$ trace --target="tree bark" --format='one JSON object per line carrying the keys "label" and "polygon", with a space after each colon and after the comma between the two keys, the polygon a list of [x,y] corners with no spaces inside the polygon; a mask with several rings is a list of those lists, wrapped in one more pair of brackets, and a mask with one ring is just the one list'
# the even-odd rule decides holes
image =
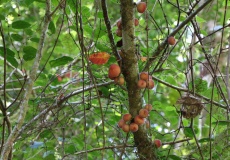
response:
{"label": "tree bark", "polygon": [[[132,0],[121,0],[121,7],[122,29],[122,44],[123,42],[122,51],[124,56],[122,58],[122,72],[125,78],[127,86],[128,92],[129,106],[129,110],[130,114],[134,117],[137,115],[139,111],[142,107],[142,93],[140,89],[138,89],[137,85],[139,73],[138,62],[138,58],[135,52],[136,51],[135,44],[134,19],[134,11],[135,5]],[[143,128],[145,127],[140,126],[138,131],[134,133],[134,140],[138,150],[138,155],[141,160],[145,160],[147,159],[149,160],[156,159],[156,157],[154,153],[154,147],[152,144],[152,140],[148,137],[146,129]]]}

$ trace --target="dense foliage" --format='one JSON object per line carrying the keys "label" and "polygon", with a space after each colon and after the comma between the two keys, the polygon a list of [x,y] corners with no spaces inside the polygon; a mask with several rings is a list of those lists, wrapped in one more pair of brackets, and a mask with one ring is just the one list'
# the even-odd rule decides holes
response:
{"label": "dense foliage", "polygon": [[[0,5],[1,9],[0,18],[0,71],[1,75],[0,80],[0,127],[0,150],[2,157],[8,141],[15,135],[12,149],[9,154],[16,160],[27,159],[127,159],[138,159],[139,155],[134,140],[133,132],[125,133],[117,125],[123,114],[128,113],[130,108],[126,84],[121,86],[108,78],[108,68],[112,63],[121,64],[122,59],[112,49],[123,50],[119,45],[121,38],[116,35],[117,21],[121,16],[120,11],[120,1],[114,0],[107,1],[107,6],[109,21],[105,20],[101,3],[106,1],[92,0],[52,0],[48,9],[49,0],[35,0],[13,1],[1,0]],[[229,142],[229,102],[230,98],[229,73],[229,44],[228,39],[229,31],[228,27],[230,15],[228,1],[211,0],[207,1],[199,0],[156,0],[147,2],[147,10],[143,13],[137,13],[134,2],[133,6],[135,18],[139,19],[139,25],[135,27],[135,36],[136,52],[134,56],[138,56],[138,70],[148,72],[156,84],[152,90],[141,89],[142,106],[152,103],[153,109],[149,114],[150,129],[143,127],[149,139],[161,139],[163,147],[152,149],[158,159],[169,159],[176,160],[189,158],[200,159],[227,159]],[[95,52],[106,52],[110,54],[108,62],[101,65],[93,64],[88,57]],[[204,107],[198,116],[186,119],[182,116],[190,110],[189,106],[197,108],[198,104]],[[170,34],[176,38],[176,45],[167,45],[167,38]],[[195,97],[197,101],[192,98],[192,102],[179,102],[184,96]],[[106,27],[105,23],[111,24],[111,30]],[[110,31],[113,35],[113,39],[107,35]],[[28,87],[32,84],[31,93]],[[19,119],[24,121],[20,126]],[[112,46],[111,40],[117,45]],[[14,128],[17,124],[20,128]]]}

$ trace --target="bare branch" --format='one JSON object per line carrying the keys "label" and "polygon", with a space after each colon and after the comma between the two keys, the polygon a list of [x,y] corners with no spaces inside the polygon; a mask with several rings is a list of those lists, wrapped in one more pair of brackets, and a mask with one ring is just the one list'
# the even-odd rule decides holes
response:
{"label": "bare branch", "polygon": [[51,6],[51,2],[50,0],[46,0],[46,12],[44,20],[44,24],[43,26],[41,35],[37,50],[36,57],[33,64],[30,74],[30,76],[28,80],[25,85],[26,90],[24,94],[24,97],[20,106],[20,110],[18,118],[17,123],[14,127],[5,144],[4,145],[3,151],[1,155],[1,159],[3,160],[7,160],[10,152],[11,152],[13,145],[14,142],[19,132],[18,132],[21,128],[24,122],[25,117],[28,109],[28,102],[31,95],[33,85],[36,78],[37,73],[40,62],[42,55],[42,50],[44,46],[46,35],[50,21],[50,16],[49,18]]}

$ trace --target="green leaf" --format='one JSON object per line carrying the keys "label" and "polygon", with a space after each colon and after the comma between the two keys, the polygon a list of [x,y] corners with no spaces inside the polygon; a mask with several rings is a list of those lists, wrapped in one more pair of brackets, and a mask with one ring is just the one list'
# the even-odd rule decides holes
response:
{"label": "green leaf", "polygon": [[51,21],[48,28],[51,32],[51,34],[54,34],[56,30],[55,26],[53,22],[54,21]]}
{"label": "green leaf", "polygon": [[37,50],[31,46],[25,46],[23,49],[23,51],[25,54],[24,53],[23,58],[25,61],[29,61],[35,58],[36,56],[36,54]]}
{"label": "green leaf", "polygon": [[5,16],[1,14],[0,15],[0,20],[5,20]]}
{"label": "green leaf", "polygon": [[213,141],[215,140],[213,138],[209,139],[211,138],[203,138],[197,141],[201,143]]}
{"label": "green leaf", "polygon": [[[207,81],[200,79],[202,78],[198,78],[194,80],[195,93],[196,92],[198,93],[206,91],[208,88]],[[193,86],[192,87],[192,82],[190,82],[189,85],[190,90],[191,90]]]}
{"label": "green leaf", "polygon": [[38,43],[40,39],[35,37],[30,39],[33,43],[34,42]]}
{"label": "green leaf", "polygon": [[185,127],[184,129],[184,133],[186,137],[193,138],[194,137],[192,128],[188,127]]}
{"label": "green leaf", "polygon": [[174,160],[181,160],[181,157],[174,155],[169,155],[168,158]]}
{"label": "green leaf", "polygon": [[76,152],[76,149],[74,144],[71,144],[67,147],[65,147],[65,153],[67,153],[72,154]]}
{"label": "green leaf", "polygon": [[19,21],[14,21],[12,24],[12,28],[18,29],[22,29],[29,28],[31,26],[30,23],[27,22],[22,20],[17,20]]}
{"label": "green leaf", "polygon": [[51,130],[47,129],[48,130],[44,130],[40,135],[41,138],[49,138],[53,137],[53,134]]}
{"label": "green leaf", "polygon": [[198,16],[196,16],[196,20],[199,24],[200,23],[206,22],[207,21],[202,18]]}
{"label": "green leaf", "polygon": [[21,35],[17,34],[11,34],[11,37],[16,41],[22,41],[23,39],[23,37]]}
{"label": "green leaf", "polygon": [[[110,93],[109,88],[103,86],[101,87],[100,88],[101,93],[102,91],[103,96],[108,97]],[[99,92],[99,94],[100,94],[100,93]]]}
{"label": "green leaf", "polygon": [[72,61],[74,59],[72,58],[67,56],[63,56],[63,57],[58,58],[50,61],[49,64],[50,62],[51,67],[55,67],[64,65]]}
{"label": "green leaf", "polygon": [[217,122],[212,122],[213,125],[217,125],[224,126],[229,124],[230,122],[230,121],[215,121]]}
{"label": "green leaf", "polygon": [[167,111],[175,111],[175,107],[171,106],[166,106],[165,109]]}
{"label": "green leaf", "polygon": [[[12,65],[17,68],[18,64],[17,60],[14,58],[15,54],[13,51],[8,48],[6,48],[6,52],[7,56],[6,54],[6,60]],[[0,57],[1,55],[4,59],[4,48],[2,47],[0,47]]]}
{"label": "green leaf", "polygon": [[34,2],[36,0],[25,0],[25,2],[24,3],[28,6]]}

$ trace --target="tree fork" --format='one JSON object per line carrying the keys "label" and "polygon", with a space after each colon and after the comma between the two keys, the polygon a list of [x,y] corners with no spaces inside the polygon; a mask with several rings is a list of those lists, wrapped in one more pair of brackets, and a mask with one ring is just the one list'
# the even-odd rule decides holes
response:
{"label": "tree fork", "polygon": [[[139,114],[138,113],[141,108],[142,108],[141,91],[137,86],[138,78],[139,75],[138,60],[137,56],[135,52],[136,50],[135,46],[134,23],[133,24],[134,17],[134,11],[135,5],[132,0],[120,0],[121,9],[122,27],[122,41],[123,45],[122,47],[122,51],[124,55],[122,58],[122,72],[125,78],[127,86],[128,92],[129,106],[129,110],[130,114],[134,117]],[[144,128],[140,126],[138,131],[134,133],[134,137],[135,145],[137,146],[138,150],[138,155],[140,159],[140,160],[144,160],[148,159],[149,160],[156,159],[156,155],[154,154],[154,150],[155,148],[152,143],[151,139],[148,138],[147,132]]]}

